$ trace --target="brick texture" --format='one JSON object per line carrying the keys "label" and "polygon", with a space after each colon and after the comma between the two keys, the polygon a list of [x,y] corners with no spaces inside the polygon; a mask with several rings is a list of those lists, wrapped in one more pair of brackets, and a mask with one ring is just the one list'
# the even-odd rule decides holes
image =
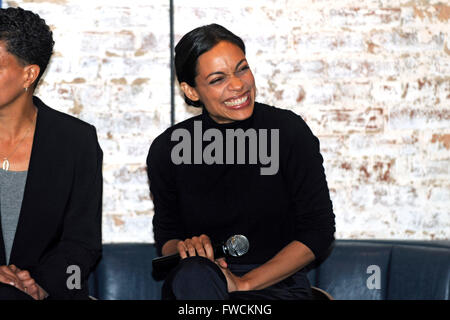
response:
{"label": "brick texture", "polygon": [[[412,0],[346,0],[342,1],[260,0],[232,0],[224,2],[174,0],[175,43],[188,31],[198,26],[215,22],[223,25],[244,39],[248,58],[257,82],[257,100],[296,112],[301,115],[319,138],[336,217],[336,238],[372,238],[449,239],[450,235],[450,46],[449,30],[450,6],[447,2]],[[5,1],[2,6],[21,6],[39,13],[53,27],[56,44],[54,57],[38,93],[49,105],[96,125],[104,154],[104,205],[103,242],[153,242],[151,226],[153,205],[149,195],[145,161],[150,142],[170,125],[169,2],[164,0],[126,2],[117,0],[73,1],[69,0]],[[176,123],[196,114],[198,110],[185,105],[176,86]]]}

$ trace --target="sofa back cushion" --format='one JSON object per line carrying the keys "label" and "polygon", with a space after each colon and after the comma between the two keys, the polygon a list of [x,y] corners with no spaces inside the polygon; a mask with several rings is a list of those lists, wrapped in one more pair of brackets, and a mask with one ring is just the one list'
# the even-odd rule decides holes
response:
{"label": "sofa back cushion", "polygon": [[411,299],[432,300],[450,300],[450,248],[400,245],[401,246],[394,246],[392,252],[388,299],[403,300]]}
{"label": "sofa back cushion", "polygon": [[90,295],[97,299],[106,300],[160,300],[162,281],[155,281],[152,277],[152,259],[156,257],[156,250],[153,244],[143,243],[120,243],[116,244],[103,244],[103,256],[90,279]]}
{"label": "sofa back cushion", "polygon": [[357,299],[364,300],[383,300],[387,298],[389,264],[392,245],[388,244],[362,243],[355,241],[336,241],[335,246],[329,257],[316,269],[316,286],[324,290],[333,296],[334,299],[339,300]]}

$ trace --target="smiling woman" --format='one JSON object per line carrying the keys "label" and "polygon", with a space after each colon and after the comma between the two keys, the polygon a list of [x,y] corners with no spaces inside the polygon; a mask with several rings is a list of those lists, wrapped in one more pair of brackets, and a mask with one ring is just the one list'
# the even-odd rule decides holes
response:
{"label": "smiling woman", "polygon": [[200,101],[205,107],[211,117],[218,123],[229,123],[238,120],[244,120],[250,117],[253,112],[255,97],[255,81],[253,75],[245,58],[245,54],[239,47],[228,41],[221,41],[211,49],[200,56],[198,60],[197,71],[197,75],[195,78],[195,87],[190,86],[187,82],[181,82],[181,87],[185,95],[192,101]]}
{"label": "smiling woman", "polygon": [[[202,108],[203,113],[173,126],[156,138],[151,145],[147,161],[150,187],[155,207],[153,222],[156,247],[160,255],[179,254],[184,260],[167,275],[162,292],[163,299],[308,299],[312,297],[305,266],[326,254],[334,238],[334,216],[317,139],[302,119],[294,113],[255,102],[256,87],[254,78],[245,55],[245,46],[242,39],[220,25],[213,24],[194,29],[181,39],[175,49],[176,74],[187,103]],[[250,250],[244,256],[215,259],[212,245],[236,234],[246,235],[250,243]],[[262,174],[268,158],[275,160],[272,170],[267,174]],[[203,142],[211,142],[204,149]],[[269,131],[272,139],[266,138]],[[182,136],[184,141],[177,144]]]}

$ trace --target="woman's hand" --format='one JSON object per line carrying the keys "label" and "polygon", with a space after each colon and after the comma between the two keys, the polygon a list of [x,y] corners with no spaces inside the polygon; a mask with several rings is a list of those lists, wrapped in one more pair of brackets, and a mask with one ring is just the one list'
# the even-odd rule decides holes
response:
{"label": "woman's hand", "polygon": [[210,239],[207,235],[203,234],[202,235],[189,238],[183,241],[177,241],[177,249],[179,254],[182,259],[198,255],[199,256],[205,257],[209,259],[214,262],[214,251]]}
{"label": "woman's hand", "polygon": [[249,290],[246,281],[241,277],[239,277],[233,274],[228,268],[228,266],[225,260],[225,258],[220,258],[215,261],[217,265],[218,265],[225,276],[227,281],[227,286],[228,292],[239,291],[244,291]]}
{"label": "woman's hand", "polygon": [[198,255],[199,256],[205,257],[216,263],[218,265],[225,276],[227,281],[228,292],[231,292],[239,290],[245,290],[245,282],[239,277],[233,274],[228,268],[228,266],[224,258],[214,259],[214,250],[209,237],[203,234],[198,237],[192,237],[192,238],[177,242],[177,249],[179,254],[182,259],[189,257]]}
{"label": "woman's hand", "polygon": [[0,266],[0,282],[6,284],[8,284],[21,290],[24,288],[19,286],[21,286],[21,282],[14,272],[8,267],[10,266]]}
{"label": "woman's hand", "polygon": [[48,295],[46,291],[39,286],[31,276],[27,270],[22,270],[18,268],[14,265],[9,265],[9,269],[15,273],[21,284],[22,289],[19,289],[26,293],[30,295],[33,299],[37,300],[41,300],[47,297]]}
{"label": "woman's hand", "polygon": [[256,290],[260,290],[279,282],[290,276],[305,266],[312,262],[315,258],[314,253],[305,245],[298,241],[292,241],[279,252],[270,260],[240,277],[235,276],[227,269],[221,268],[227,279],[229,292],[236,290],[241,291]]}
{"label": "woman's hand", "polygon": [[175,239],[167,241],[164,245],[162,251],[164,255],[170,255],[177,251],[182,259],[196,255],[205,257],[217,264],[225,276],[227,281],[228,292],[249,290],[247,281],[242,278],[235,275],[228,269],[228,265],[225,258],[214,259],[214,250],[209,237],[203,233],[201,236],[189,238],[183,241]]}
{"label": "woman's hand", "polygon": [[0,282],[6,284],[13,286],[23,291],[24,288],[23,288],[21,280],[19,279],[15,273],[10,267],[10,266],[3,265],[1,266],[0,267]]}

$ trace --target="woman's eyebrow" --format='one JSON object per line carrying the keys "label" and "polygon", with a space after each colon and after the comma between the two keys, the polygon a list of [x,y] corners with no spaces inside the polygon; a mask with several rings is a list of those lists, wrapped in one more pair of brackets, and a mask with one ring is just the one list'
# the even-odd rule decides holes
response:
{"label": "woman's eyebrow", "polygon": [[240,66],[242,63],[246,62],[246,59],[245,58],[243,59],[236,65],[235,70],[237,70]]}
{"label": "woman's eyebrow", "polygon": [[212,76],[215,75],[224,75],[225,73],[220,71],[216,71],[216,72],[211,73],[205,78],[207,79]]}
{"label": "woman's eyebrow", "polygon": [[[208,75],[207,75],[206,79],[207,79],[211,76],[216,75],[224,75],[225,73],[221,71],[215,71],[217,72],[213,72]],[[240,66],[242,63],[246,62],[246,61],[245,57],[244,59],[240,60],[237,64],[235,68],[236,71]]]}

